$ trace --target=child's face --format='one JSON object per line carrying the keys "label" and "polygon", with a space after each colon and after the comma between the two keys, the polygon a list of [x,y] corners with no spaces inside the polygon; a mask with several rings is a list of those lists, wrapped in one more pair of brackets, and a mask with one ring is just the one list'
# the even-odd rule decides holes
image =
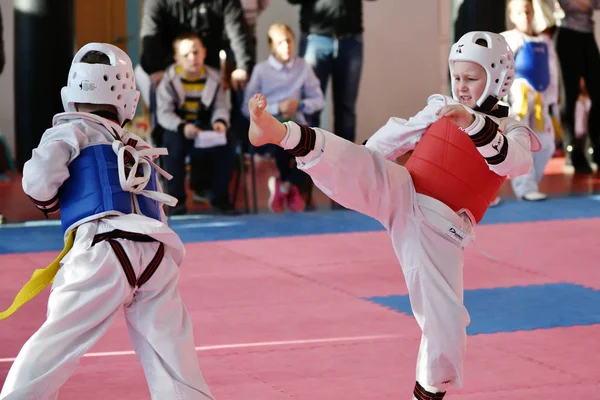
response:
{"label": "child's face", "polygon": [[462,104],[471,108],[475,108],[477,100],[481,97],[486,85],[487,76],[484,68],[480,65],[472,62],[462,61],[455,61],[453,68],[453,87],[455,98]]}
{"label": "child's face", "polygon": [[282,63],[286,63],[291,60],[294,54],[295,48],[295,40],[292,34],[284,28],[279,27],[275,27],[270,30],[269,35],[271,39],[270,51],[277,61]]}
{"label": "child's face", "polygon": [[534,10],[531,1],[523,0],[512,0],[509,4],[509,16],[512,23],[515,24],[516,29],[522,32],[528,32],[532,29],[533,25]]}
{"label": "child's face", "polygon": [[177,47],[178,50],[174,56],[177,64],[181,67],[185,74],[190,75],[198,75],[201,71],[204,64],[205,54],[206,50],[199,40],[194,38],[195,39],[185,39],[180,41]]}

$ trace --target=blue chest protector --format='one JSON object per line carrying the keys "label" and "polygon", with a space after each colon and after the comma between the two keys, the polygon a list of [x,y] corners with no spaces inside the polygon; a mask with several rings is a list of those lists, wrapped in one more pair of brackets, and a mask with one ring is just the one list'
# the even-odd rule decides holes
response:
{"label": "blue chest protector", "polygon": [[[121,188],[118,171],[118,159],[111,146],[102,144],[88,147],[82,150],[79,156],[72,161],[69,166],[70,177],[64,182],[59,191],[60,211],[63,234],[70,228],[77,226],[82,220],[90,220],[107,215],[116,215],[136,213],[161,221],[161,216],[159,203],[152,199],[125,191]],[[150,179],[145,189],[152,191],[157,191],[156,172],[152,170]],[[134,212],[134,199],[138,201]]]}
{"label": "blue chest protector", "polygon": [[536,91],[541,92],[547,89],[550,83],[549,56],[547,44],[542,42],[530,42],[525,43],[518,51],[515,56],[515,71],[516,77],[525,79]]}

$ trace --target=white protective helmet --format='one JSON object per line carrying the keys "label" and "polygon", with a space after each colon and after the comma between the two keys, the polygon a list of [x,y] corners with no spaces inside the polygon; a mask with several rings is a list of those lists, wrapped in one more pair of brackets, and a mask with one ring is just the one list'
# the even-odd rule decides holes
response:
{"label": "white protective helmet", "polygon": [[[513,52],[503,36],[495,33],[483,31],[474,31],[464,34],[451,48],[449,59],[449,67],[451,76],[453,97],[458,100],[455,95],[453,73],[454,62],[459,61],[467,61],[476,63],[482,66],[486,72],[487,76],[487,80],[485,88],[481,96],[476,102],[478,109],[482,111],[488,111],[502,98],[507,95],[514,80],[515,75],[514,68],[514,56]],[[487,47],[475,43],[481,39],[487,43]]]}
{"label": "white protective helmet", "polygon": [[[116,107],[119,123],[123,125],[134,117],[140,94],[136,86],[131,59],[123,50],[111,44],[99,43],[89,43],[82,47],[74,56],[69,73],[67,86],[62,88],[61,93],[62,100],[65,111],[76,111],[75,103],[106,104]],[[82,58],[90,51],[96,51],[104,53],[109,59],[111,65],[101,64],[92,64],[81,62]]]}

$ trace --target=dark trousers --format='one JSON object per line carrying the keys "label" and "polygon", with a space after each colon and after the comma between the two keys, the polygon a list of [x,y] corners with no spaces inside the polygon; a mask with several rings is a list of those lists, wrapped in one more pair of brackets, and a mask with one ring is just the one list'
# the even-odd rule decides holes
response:
{"label": "dark trousers", "polygon": [[600,54],[593,33],[584,33],[565,28],[558,27],[555,36],[556,50],[560,65],[564,87],[564,98],[562,102],[562,109],[563,139],[565,147],[569,145],[573,146],[572,159],[574,167],[581,163],[586,163],[584,154],[585,149],[581,142],[575,139],[575,107],[580,90],[580,78],[583,77],[589,93],[592,105],[589,114],[589,137],[594,150],[594,158],[596,162],[600,161]]}
{"label": "dark trousers", "polygon": [[295,157],[293,156],[287,151],[276,145],[270,144],[265,146],[264,151],[272,154],[282,182],[286,181],[302,189],[308,180],[312,183],[312,182],[307,174],[297,168]]}
{"label": "dark trousers", "polygon": [[212,177],[213,203],[229,202],[229,184],[234,170],[236,157],[233,149],[228,145],[202,149],[194,147],[194,141],[187,139],[178,132],[166,131],[163,137],[163,145],[167,148],[169,153],[165,158],[165,170],[174,176],[167,184],[167,193],[177,198],[181,204],[185,204],[186,198],[185,183],[186,171],[185,158],[189,154],[191,167],[190,180],[190,185],[192,189],[209,175]]}

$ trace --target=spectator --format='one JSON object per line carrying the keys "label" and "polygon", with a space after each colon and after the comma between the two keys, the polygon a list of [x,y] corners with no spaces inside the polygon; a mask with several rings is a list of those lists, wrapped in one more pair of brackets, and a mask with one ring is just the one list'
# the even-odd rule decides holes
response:
{"label": "spectator", "polygon": [[[213,168],[213,197],[210,204],[217,210],[224,213],[234,213],[233,205],[229,201],[229,182],[232,175],[235,157],[232,149],[227,143],[226,134],[229,124],[229,111],[218,71],[204,64],[206,50],[197,34],[193,33],[185,33],[177,36],[173,43],[175,62],[167,70],[157,88],[157,113],[158,123],[165,129],[164,144],[169,151],[165,167],[174,177],[167,183],[167,192],[179,200],[178,204],[171,211],[171,215],[187,214],[185,183],[186,172],[185,165],[185,158],[188,154],[193,158],[210,158]],[[212,143],[197,149],[196,142],[202,141],[203,137],[212,138]],[[190,181],[196,181],[193,177],[199,173],[204,174],[208,171],[196,171],[192,169]]]}
{"label": "spectator", "polygon": [[[263,93],[269,103],[269,111],[281,121],[295,121],[301,124],[306,124],[304,113],[313,113],[321,110],[324,106],[324,100],[319,81],[311,67],[302,59],[295,56],[295,38],[293,32],[289,26],[281,23],[275,23],[268,29],[268,41],[271,54],[268,59],[258,64],[252,74],[247,88],[244,104],[248,103],[249,99],[257,93]],[[305,210],[305,202],[300,193],[300,188],[306,180],[310,180],[309,176],[297,168],[294,157],[284,150],[277,146],[273,146],[274,156],[280,177],[270,176],[268,183],[270,194],[268,205],[270,210],[277,213],[283,211],[286,204],[291,211],[297,212]],[[243,110],[249,118],[247,106]]]}
{"label": "spectator", "polygon": [[511,116],[521,121],[536,133],[542,144],[542,150],[533,154],[533,164],[529,172],[511,179],[512,186],[517,198],[529,201],[537,201],[547,199],[546,194],[540,192],[539,185],[542,179],[546,165],[554,153],[555,147],[555,133],[550,110],[555,106],[558,99],[558,63],[552,41],[547,35],[537,34],[534,30],[533,23],[535,14],[532,0],[509,0],[507,12],[515,28],[502,33],[515,55],[515,79],[508,96],[508,101],[510,105]]}
{"label": "spectator", "polygon": [[249,76],[254,60],[248,27],[243,14],[243,10],[239,0],[145,0],[144,4],[140,35],[142,40],[143,50],[140,63],[144,71],[149,74],[155,86],[160,80],[165,69],[171,64],[173,59],[172,42],[180,34],[186,32],[194,32],[199,36],[206,49],[206,55],[205,64],[216,69],[220,69],[219,51],[227,47],[227,38],[237,61],[236,69],[231,73],[231,78],[234,88],[245,84]]}
{"label": "spectator", "polygon": [[[363,60],[363,8],[362,0],[288,0],[289,4],[300,4],[300,29],[302,34],[300,44],[300,54],[313,68],[321,84],[321,90],[325,94],[330,74],[332,78],[334,126],[333,131],[338,135],[354,143],[356,134],[356,103],[357,99]],[[309,126],[320,126],[320,111],[311,116],[307,116]]]}
{"label": "spectator", "polygon": [[[588,123],[589,119],[589,114],[591,107],[591,101],[585,83],[582,77],[580,81],[580,93],[575,108],[575,120],[574,127],[575,136],[578,140],[587,141],[585,146],[586,150],[589,148],[589,127]],[[585,152],[589,154],[589,150]]]}
{"label": "spectator", "polygon": [[3,71],[5,66],[5,59],[4,42],[3,25],[1,8],[0,11],[0,75]]}
{"label": "spectator", "polygon": [[567,168],[573,168],[575,172],[584,173],[590,173],[594,171],[588,161],[586,153],[586,138],[577,138],[575,134],[575,108],[580,90],[580,77],[585,80],[591,101],[591,108],[589,114],[589,135],[594,153],[593,159],[596,164],[600,163],[600,82],[598,75],[600,68],[600,55],[594,35],[593,11],[600,8],[600,0],[559,0],[559,4],[564,12],[564,17],[558,20],[556,35],[556,49],[562,74],[565,95],[562,104],[563,141],[566,152],[566,160]]}

